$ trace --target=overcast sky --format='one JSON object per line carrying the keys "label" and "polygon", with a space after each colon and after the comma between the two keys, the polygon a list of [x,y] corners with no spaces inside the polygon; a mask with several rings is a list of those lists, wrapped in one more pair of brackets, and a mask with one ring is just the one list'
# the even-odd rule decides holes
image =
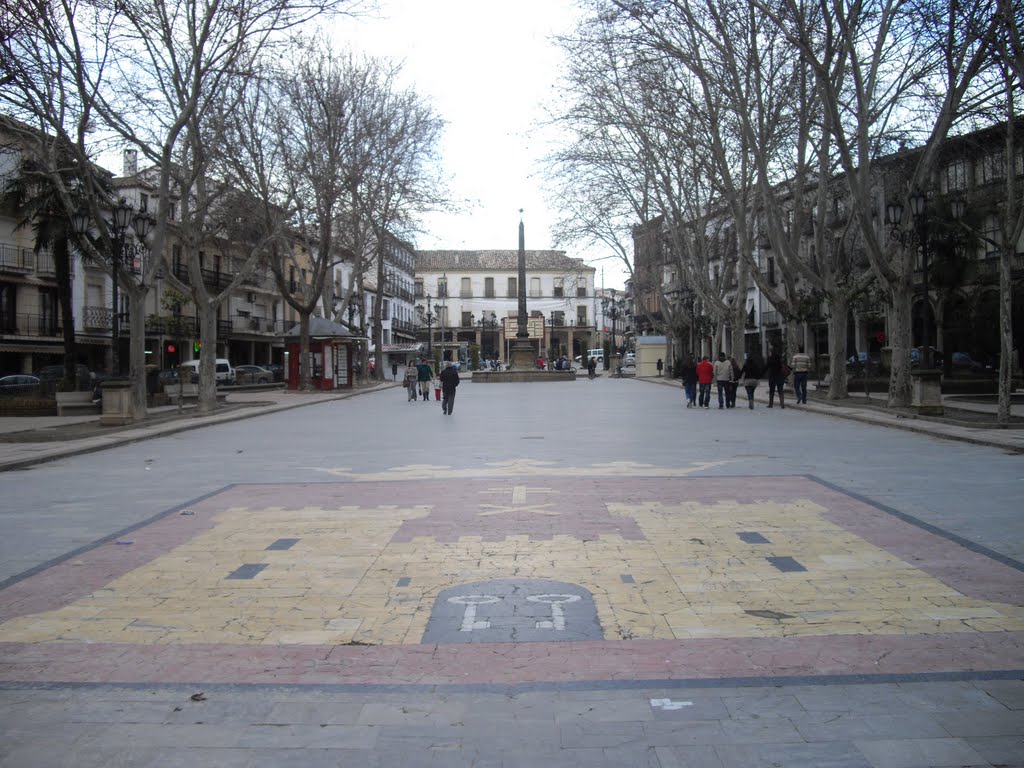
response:
{"label": "overcast sky", "polygon": [[[450,178],[453,197],[467,201],[466,213],[429,215],[414,244],[421,249],[517,249],[519,209],[523,208],[527,249],[554,248],[550,228],[558,213],[547,208],[539,163],[546,150],[545,139],[534,130],[543,116],[541,105],[552,98],[563,56],[550,37],[573,30],[578,13],[572,0],[379,0],[379,10],[371,15],[338,23],[335,40],[358,51],[403,61],[406,77],[419,93],[427,97],[447,124],[442,149],[444,168]],[[606,287],[623,287],[622,269],[612,260],[595,261],[600,254],[576,252],[566,247],[568,255],[585,258],[598,269],[596,280],[600,288],[602,266]]]}

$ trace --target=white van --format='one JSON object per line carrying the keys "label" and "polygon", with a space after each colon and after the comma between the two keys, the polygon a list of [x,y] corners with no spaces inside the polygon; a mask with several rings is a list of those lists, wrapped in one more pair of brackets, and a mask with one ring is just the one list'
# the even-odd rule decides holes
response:
{"label": "white van", "polygon": [[[233,385],[236,381],[235,371],[227,359],[217,358],[215,361],[215,366],[216,380],[217,384],[226,384]],[[190,374],[190,381],[198,381],[200,361],[197,359],[184,362],[180,365],[181,373],[180,375],[184,375],[187,370]]]}
{"label": "white van", "polygon": [[577,356],[575,359],[576,362],[585,365],[591,357],[596,358],[598,364],[603,364],[604,360],[604,352],[603,348],[589,349],[585,358],[581,358],[581,356]]}

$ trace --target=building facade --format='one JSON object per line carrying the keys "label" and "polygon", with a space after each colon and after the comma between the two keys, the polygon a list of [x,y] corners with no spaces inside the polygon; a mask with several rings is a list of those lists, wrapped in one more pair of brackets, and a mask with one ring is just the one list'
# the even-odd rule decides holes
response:
{"label": "building facade", "polygon": [[[415,293],[419,340],[425,351],[437,346],[457,359],[465,359],[470,345],[476,345],[483,360],[509,360],[509,345],[518,333],[518,250],[428,250],[416,252]],[[557,250],[529,250],[525,252],[526,269],[527,333],[540,358],[575,357],[596,343],[594,268]]]}

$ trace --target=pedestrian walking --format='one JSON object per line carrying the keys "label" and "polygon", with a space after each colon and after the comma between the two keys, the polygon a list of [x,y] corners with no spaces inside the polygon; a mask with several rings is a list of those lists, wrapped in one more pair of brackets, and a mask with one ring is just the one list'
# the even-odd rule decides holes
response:
{"label": "pedestrian walking", "polygon": [[802,345],[798,347],[798,352],[793,356],[791,364],[793,373],[793,381],[796,400],[797,404],[806,404],[807,400],[807,385],[811,364],[811,359],[809,355],[805,353],[805,349]]}
{"label": "pedestrian walking", "polygon": [[776,392],[778,395],[780,408],[785,408],[784,401],[784,389],[786,374],[785,369],[786,367],[781,354],[777,348],[773,348],[766,362],[765,371],[768,379],[769,391],[769,397],[768,408],[773,408]]}
{"label": "pedestrian walking", "polygon": [[454,405],[454,401],[456,393],[456,389],[460,382],[460,378],[457,370],[450,362],[446,362],[440,375],[440,385],[442,396],[442,414],[451,415]]}
{"label": "pedestrian walking", "polygon": [[705,355],[696,367],[699,390],[698,407],[708,408],[710,401],[711,386],[714,379],[714,367],[711,363],[708,356]]}
{"label": "pedestrian walking", "polygon": [[663,368],[663,362],[661,358],[658,358],[656,363],[657,373],[658,377],[662,376]]}
{"label": "pedestrian walking", "polygon": [[753,352],[748,355],[740,372],[740,384],[746,391],[748,399],[749,409],[754,409],[754,393],[764,372],[764,363],[758,352]]}
{"label": "pedestrian walking", "polygon": [[408,395],[408,401],[413,401],[417,399],[418,383],[418,373],[417,366],[412,362],[408,362],[406,368],[404,381]]}
{"label": "pedestrian walking", "polygon": [[590,357],[587,364],[588,374],[589,379],[594,379],[597,365],[596,357]]}
{"label": "pedestrian walking", "polygon": [[726,395],[729,383],[732,378],[732,368],[724,352],[719,352],[718,359],[713,365],[714,377],[717,389],[718,403],[719,410],[725,408]]}
{"label": "pedestrian walking", "polygon": [[686,408],[696,407],[697,387],[698,383],[697,368],[693,356],[689,355],[681,366],[681,373],[687,404]]}
{"label": "pedestrian walking", "polygon": [[417,377],[421,394],[423,401],[429,401],[429,397],[431,385],[431,381],[433,377],[433,371],[426,358],[422,358],[417,366]]}
{"label": "pedestrian walking", "polygon": [[731,370],[730,379],[727,386],[726,397],[726,408],[735,408],[738,385],[741,368],[734,357],[730,356],[728,360]]}

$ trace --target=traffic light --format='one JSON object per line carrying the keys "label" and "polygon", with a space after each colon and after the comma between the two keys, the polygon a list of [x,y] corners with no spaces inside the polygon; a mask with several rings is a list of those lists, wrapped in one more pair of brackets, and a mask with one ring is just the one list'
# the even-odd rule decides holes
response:
{"label": "traffic light", "polygon": [[202,341],[193,341],[193,353],[198,355],[201,351]]}
{"label": "traffic light", "polygon": [[172,343],[168,343],[166,346],[166,354],[176,354],[177,350],[176,345]]}

